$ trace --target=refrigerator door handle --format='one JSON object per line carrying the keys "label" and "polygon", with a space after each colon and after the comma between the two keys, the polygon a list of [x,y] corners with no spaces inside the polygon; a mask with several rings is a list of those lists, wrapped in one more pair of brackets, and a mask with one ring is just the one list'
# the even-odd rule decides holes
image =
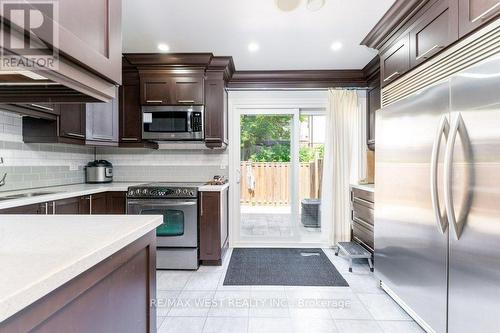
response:
{"label": "refrigerator door handle", "polygon": [[441,140],[444,134],[446,141],[448,138],[450,127],[447,115],[443,115],[439,124],[438,130],[435,137],[432,150],[431,161],[431,185],[430,183],[432,205],[435,215],[436,222],[439,230],[444,235],[448,226],[448,222],[446,212],[442,213],[441,208],[439,203],[438,184],[438,167],[439,153],[441,144]]}
{"label": "refrigerator door handle", "polygon": [[[469,137],[466,128],[465,123],[460,113],[457,116],[450,126],[450,132],[445,153],[444,173],[444,187],[445,207],[449,223],[452,227],[456,239],[459,240],[463,230],[471,203],[472,196],[471,187],[472,189],[471,149]],[[453,167],[454,149],[457,135],[459,133],[464,149],[465,158],[469,167],[464,183],[465,189],[465,195],[461,207],[461,211],[458,218],[456,217],[453,197],[452,192],[453,175],[452,171]]]}

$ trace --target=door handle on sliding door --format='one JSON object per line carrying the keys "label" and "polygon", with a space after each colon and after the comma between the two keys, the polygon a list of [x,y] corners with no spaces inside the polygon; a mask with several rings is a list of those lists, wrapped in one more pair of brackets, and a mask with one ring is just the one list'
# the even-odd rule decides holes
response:
{"label": "door handle on sliding door", "polygon": [[[450,127],[450,132],[445,153],[444,176],[444,190],[445,204],[448,220],[451,225],[457,240],[459,239],[462,233],[470,208],[472,196],[473,177],[472,172],[472,156],[470,142],[464,120],[459,112],[454,122],[453,120]],[[453,169],[454,149],[457,136],[459,133],[463,147],[465,161],[464,165],[467,166],[467,171],[463,182],[464,186],[464,194],[460,208],[460,212],[457,219],[455,212],[454,200],[452,192],[453,174]]]}
{"label": "door handle on sliding door", "polygon": [[443,215],[439,202],[438,185],[438,167],[439,153],[441,144],[441,140],[444,134],[445,139],[448,140],[449,128],[450,128],[447,116],[443,115],[439,124],[438,130],[435,137],[431,156],[431,182],[430,186],[431,190],[431,197],[433,209],[435,214],[435,218],[438,226],[439,231],[444,234],[448,226],[446,211]]}

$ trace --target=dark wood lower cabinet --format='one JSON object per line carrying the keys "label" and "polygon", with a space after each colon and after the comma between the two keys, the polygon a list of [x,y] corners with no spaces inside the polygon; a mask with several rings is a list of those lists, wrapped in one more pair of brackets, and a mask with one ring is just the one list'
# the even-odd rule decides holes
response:
{"label": "dark wood lower cabinet", "polygon": [[126,192],[116,192],[112,191],[114,192],[108,192],[106,193],[107,203],[107,214],[126,214]]}
{"label": "dark wood lower cabinet", "polygon": [[91,202],[90,213],[93,214],[97,215],[102,214],[106,214],[108,213],[107,204],[107,194],[108,193],[104,192],[103,193],[99,193],[91,195]]}
{"label": "dark wood lower cabinet", "polygon": [[46,214],[47,204],[45,203],[37,203],[39,204],[34,204],[16,207],[4,209],[0,210],[0,214],[37,214],[35,215],[42,214]]}
{"label": "dark wood lower cabinet", "polygon": [[90,332],[111,333],[119,332],[123,333],[150,332],[156,332],[156,311],[154,307],[156,303],[156,231],[152,231],[86,271],[44,297],[8,319],[0,323],[0,332],[22,332],[45,333],[61,332],[84,333]]}
{"label": "dark wood lower cabinet", "polygon": [[223,257],[228,247],[228,188],[220,192],[200,192],[200,259],[203,265],[221,265]]}
{"label": "dark wood lower cabinet", "polygon": [[81,214],[90,214],[90,197],[86,196],[84,197],[76,197],[59,200],[53,202],[53,213],[59,215],[63,215],[74,214],[72,215]]}

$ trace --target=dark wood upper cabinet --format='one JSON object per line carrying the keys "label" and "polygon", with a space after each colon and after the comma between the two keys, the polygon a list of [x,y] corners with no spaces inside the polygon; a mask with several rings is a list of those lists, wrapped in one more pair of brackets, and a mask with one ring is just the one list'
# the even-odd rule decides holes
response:
{"label": "dark wood upper cabinet", "polygon": [[169,104],[173,104],[170,93],[171,92],[170,85],[170,80],[167,78],[141,78],[141,103],[145,105],[157,104],[162,105]]}
{"label": "dark wood upper cabinet", "polygon": [[402,75],[409,70],[410,66],[409,57],[409,35],[407,34],[402,36],[397,40],[390,45],[386,50],[382,52],[380,56],[381,62],[381,77],[382,85],[385,85],[396,79]]}
{"label": "dark wood upper cabinet", "polygon": [[208,147],[213,148],[223,147],[223,146],[227,145],[227,93],[225,89],[225,82],[221,73],[208,73],[206,82],[205,83],[205,142]]}
{"label": "dark wood upper cabinet", "polygon": [[500,15],[500,1],[496,0],[455,0],[458,2],[459,20],[459,32],[460,38],[484,24]]}
{"label": "dark wood upper cabinet", "polygon": [[[57,58],[56,66],[46,66],[37,73],[43,72],[47,86],[28,80],[22,83],[16,82],[23,76],[17,75],[15,80],[5,77],[1,77],[0,98],[4,103],[55,102],[67,103],[80,102],[108,101],[116,97],[115,84],[121,84],[122,78],[122,51],[121,0],[65,0],[56,2],[52,5],[32,3],[25,1],[21,1],[22,10],[41,13],[43,26],[36,29],[28,29],[29,25],[18,25],[8,19],[10,11],[5,11],[2,21],[2,31],[6,30],[10,37],[2,40],[13,42],[1,46],[7,52],[19,55],[19,50],[11,46],[28,42],[47,46],[52,51]],[[26,36],[32,36],[30,42]],[[22,60],[26,59],[21,54]]]}
{"label": "dark wood upper cabinet", "polygon": [[204,103],[203,99],[204,93],[203,89],[204,85],[204,78],[203,73],[180,77],[173,77],[171,81],[172,83],[173,99],[170,101],[174,104],[203,105]]}
{"label": "dark wood upper cabinet", "polygon": [[140,70],[141,96],[141,105],[204,105],[204,70],[191,69],[163,70],[147,69],[145,70]]}
{"label": "dark wood upper cabinet", "polygon": [[457,16],[458,14],[456,6],[450,6],[451,0],[439,0],[429,9],[425,13],[415,26],[410,32],[410,66],[413,67],[428,59],[458,39],[458,23]]}
{"label": "dark wood upper cabinet", "polygon": [[381,106],[381,92],[380,87],[378,84],[377,86],[368,90],[367,95],[367,145],[370,150],[375,150],[375,120],[376,112]]}
{"label": "dark wood upper cabinet", "polygon": [[86,134],[86,108],[85,104],[63,104],[61,105],[57,105],[60,114],[59,121],[59,136],[68,138],[70,139],[85,140]]}
{"label": "dark wood upper cabinet", "polygon": [[73,0],[58,1],[59,10],[58,20],[59,30],[59,47],[61,52],[101,76],[117,84],[121,84],[122,33],[121,18],[121,0],[93,0],[89,1]]}

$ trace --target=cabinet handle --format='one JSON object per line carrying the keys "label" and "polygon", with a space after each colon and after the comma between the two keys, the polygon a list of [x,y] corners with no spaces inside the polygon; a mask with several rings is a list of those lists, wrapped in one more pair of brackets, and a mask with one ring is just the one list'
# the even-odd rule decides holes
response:
{"label": "cabinet handle", "polygon": [[188,103],[193,104],[196,102],[193,100],[178,100],[178,103]]}
{"label": "cabinet handle", "polygon": [[437,49],[439,50],[444,48],[444,46],[438,45],[436,44],[425,52],[416,58],[417,61],[421,59],[425,59],[429,58],[428,54]]}
{"label": "cabinet handle", "polygon": [[130,138],[124,137],[120,139],[123,141],[139,141],[139,139],[137,138]]}
{"label": "cabinet handle", "polygon": [[52,203],[52,215],[55,215],[56,213],[56,205],[54,200]]}
{"label": "cabinet handle", "polygon": [[200,216],[203,216],[203,193],[200,193]]}
{"label": "cabinet handle", "polygon": [[500,4],[500,2],[491,7],[480,15],[471,21],[471,23],[473,23],[480,20],[483,21],[491,17],[489,14],[495,10]]}
{"label": "cabinet handle", "polygon": [[44,106],[37,104],[30,104],[30,106],[31,106],[41,109],[49,111],[54,111],[54,109],[49,107]]}
{"label": "cabinet handle", "polygon": [[160,100],[146,100],[146,103],[161,103],[164,101]]}
{"label": "cabinet handle", "polygon": [[384,83],[385,82],[396,76],[398,76],[400,73],[397,71],[393,73],[386,78],[384,79]]}
{"label": "cabinet handle", "polygon": [[85,135],[75,133],[69,132],[65,132],[65,135],[79,138],[85,138]]}

